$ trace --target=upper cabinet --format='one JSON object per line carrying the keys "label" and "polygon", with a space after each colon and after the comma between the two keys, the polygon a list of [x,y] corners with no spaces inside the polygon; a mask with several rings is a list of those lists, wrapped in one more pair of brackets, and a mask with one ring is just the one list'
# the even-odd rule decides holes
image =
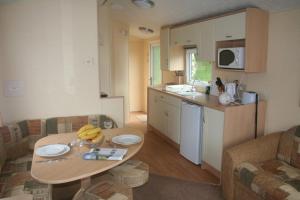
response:
{"label": "upper cabinet", "polygon": [[249,73],[265,72],[266,70],[267,49],[268,43],[268,13],[262,10],[255,8],[248,8],[242,12],[235,14],[215,19],[215,37],[216,51],[219,48],[245,47],[245,57],[244,70],[242,71]]}
{"label": "upper cabinet", "polygon": [[179,71],[184,70],[184,50],[181,46],[175,45],[177,46],[170,46],[170,29],[168,28],[162,28],[160,34],[160,50],[161,64],[161,68],[162,70],[175,71]]}
{"label": "upper cabinet", "polygon": [[215,27],[214,31],[215,37],[215,41],[223,41],[230,40],[243,39],[245,38],[246,18],[246,12],[241,12],[243,13],[239,13],[218,18],[214,20],[214,27]]}
{"label": "upper cabinet", "polygon": [[198,50],[198,56],[200,60],[207,61],[215,61],[215,45],[214,20],[210,20],[199,23],[200,36],[198,42],[199,43],[196,43]]}
{"label": "upper cabinet", "polygon": [[169,60],[169,54],[170,36],[170,29],[168,28],[162,28],[160,32],[160,51],[161,69],[164,70],[169,70],[170,63]]}
{"label": "upper cabinet", "polygon": [[[184,62],[184,55],[179,59],[172,55],[172,48],[180,46],[180,47],[187,46],[197,46],[199,59],[207,61],[217,61],[217,53],[218,48],[245,47],[245,68],[243,72],[251,73],[256,72],[262,72],[266,71],[267,48],[268,44],[268,12],[255,8],[248,8],[243,10],[211,19],[199,21],[195,21],[191,24],[176,26],[167,29],[168,31],[162,28],[161,35],[161,44],[165,46],[161,46],[162,64],[162,69],[169,70],[184,70],[183,64],[177,64]],[[172,67],[173,63],[177,63],[175,67]],[[168,46],[168,51],[163,49]],[[175,56],[178,56],[178,51],[176,51]],[[175,58],[176,62],[171,62]]]}
{"label": "upper cabinet", "polygon": [[192,25],[187,25],[176,27],[171,29],[171,46],[175,46],[177,45],[181,46],[194,45],[198,42],[201,32],[200,34],[199,24],[190,24]]}

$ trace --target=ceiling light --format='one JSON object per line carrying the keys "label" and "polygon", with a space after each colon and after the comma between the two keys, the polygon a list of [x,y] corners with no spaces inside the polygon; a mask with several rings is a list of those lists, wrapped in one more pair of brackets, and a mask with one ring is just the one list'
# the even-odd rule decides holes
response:
{"label": "ceiling light", "polygon": [[153,8],[155,4],[152,0],[132,0],[132,3],[136,5],[137,7],[142,8],[148,9],[149,8]]}
{"label": "ceiling light", "polygon": [[154,30],[149,28],[143,27],[139,27],[139,30],[142,32],[146,34],[150,34],[154,33]]}

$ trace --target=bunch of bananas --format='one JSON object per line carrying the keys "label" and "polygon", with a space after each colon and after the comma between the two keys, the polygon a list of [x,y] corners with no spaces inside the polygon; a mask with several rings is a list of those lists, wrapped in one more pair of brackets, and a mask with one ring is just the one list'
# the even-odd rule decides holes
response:
{"label": "bunch of bananas", "polygon": [[101,132],[101,128],[96,128],[92,125],[91,124],[87,124],[79,129],[77,133],[78,138],[83,139],[81,140],[86,140],[96,144],[97,143],[99,143],[103,138],[104,137],[102,133]]}

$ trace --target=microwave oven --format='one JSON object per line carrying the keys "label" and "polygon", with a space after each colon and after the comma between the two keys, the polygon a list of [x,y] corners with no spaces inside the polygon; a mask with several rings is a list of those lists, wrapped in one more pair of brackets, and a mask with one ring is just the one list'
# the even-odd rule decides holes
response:
{"label": "microwave oven", "polygon": [[233,69],[239,70],[243,70],[244,68],[244,47],[237,47],[233,48],[219,48],[218,50],[218,54],[217,59],[218,57],[218,68]]}

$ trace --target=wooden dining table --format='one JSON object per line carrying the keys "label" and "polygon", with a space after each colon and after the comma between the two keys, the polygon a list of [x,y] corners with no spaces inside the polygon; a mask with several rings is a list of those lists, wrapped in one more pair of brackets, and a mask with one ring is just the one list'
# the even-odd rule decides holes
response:
{"label": "wooden dining table", "polygon": [[[40,182],[48,184],[60,184],[74,181],[81,180],[81,187],[73,199],[77,196],[89,186],[91,182],[91,176],[104,172],[117,166],[123,163],[134,156],[142,148],[144,141],[144,137],[142,132],[138,130],[126,128],[120,128],[116,129],[101,130],[105,137],[103,142],[100,146],[100,148],[125,148],[129,150],[122,160],[115,161],[105,160],[84,160],[79,153],[87,152],[91,149],[86,145],[82,147],[71,147],[71,150],[67,153],[58,157],[50,158],[40,157],[34,153],[33,158],[31,172],[32,177]],[[35,143],[35,152],[38,147],[50,144],[70,144],[70,142],[76,140],[78,134],[74,133],[64,133],[60,134],[50,135],[39,140]],[[126,146],[122,146],[116,145],[111,142],[112,137],[127,134],[131,134],[139,136],[143,139],[137,144]]]}

